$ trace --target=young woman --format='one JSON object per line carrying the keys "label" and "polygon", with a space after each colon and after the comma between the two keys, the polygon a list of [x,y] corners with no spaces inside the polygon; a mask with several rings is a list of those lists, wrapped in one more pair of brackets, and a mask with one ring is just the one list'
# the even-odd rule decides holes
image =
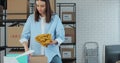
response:
{"label": "young woman", "polygon": [[[49,0],[36,0],[35,4],[36,2],[35,9],[36,7],[35,12],[35,13],[29,16],[24,26],[20,41],[23,45],[26,52],[27,51],[30,49],[36,51],[31,55],[45,55],[48,59],[48,63],[62,63],[61,58],[60,52],[59,50],[59,46],[63,41],[64,43],[64,36],[65,38],[64,34],[65,36],[64,28],[59,17],[59,16],[52,12],[50,5],[50,4]],[[52,35],[52,42],[46,47],[44,47],[37,42],[36,43],[35,37],[40,34],[46,34],[48,33]],[[28,48],[28,41],[30,38],[30,48]]]}

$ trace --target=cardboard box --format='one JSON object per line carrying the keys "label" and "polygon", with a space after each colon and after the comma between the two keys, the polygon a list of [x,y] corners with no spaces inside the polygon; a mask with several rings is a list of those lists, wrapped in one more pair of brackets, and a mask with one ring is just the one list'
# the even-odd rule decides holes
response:
{"label": "cardboard box", "polygon": [[4,63],[28,63],[28,56],[26,55],[19,58],[14,58],[17,56],[21,54],[6,54],[8,55],[4,56]]}
{"label": "cardboard box", "polygon": [[23,45],[19,42],[20,38],[23,28],[23,26],[15,27],[17,26],[13,27],[8,27],[7,30],[7,46],[12,47],[23,47]]}
{"label": "cardboard box", "polygon": [[46,56],[42,55],[38,56],[32,56],[30,59],[30,63],[48,63],[47,58]]}
{"label": "cardboard box", "polygon": [[[65,28],[65,43],[75,43],[76,39],[75,41],[76,37],[75,34],[75,29],[73,28]],[[69,41],[71,42],[68,42]]]}
{"label": "cardboard box", "polygon": [[72,48],[62,48],[61,50],[62,58],[74,58],[74,49]]}
{"label": "cardboard box", "polygon": [[56,10],[56,0],[49,0],[50,2],[51,8],[54,13]]}
{"label": "cardboard box", "polygon": [[[28,6],[28,0],[7,0],[7,12],[8,14],[7,14],[7,19],[27,19],[27,17],[29,12],[28,10],[29,10],[29,6]],[[24,13],[24,14],[9,14],[9,13]],[[25,14],[26,13],[26,14]]]}
{"label": "cardboard box", "polygon": [[34,51],[35,50],[30,50],[21,54],[8,54],[5,56],[4,57],[4,63],[28,63],[29,61],[29,54],[33,53]]}

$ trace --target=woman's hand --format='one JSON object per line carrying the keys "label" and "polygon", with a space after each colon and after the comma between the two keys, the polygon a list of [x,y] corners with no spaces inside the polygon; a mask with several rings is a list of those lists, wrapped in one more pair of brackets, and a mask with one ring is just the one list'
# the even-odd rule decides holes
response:
{"label": "woman's hand", "polygon": [[53,45],[53,44],[57,45],[58,44],[57,40],[52,40],[52,42],[48,45]]}
{"label": "woman's hand", "polygon": [[[29,43],[25,42],[23,44],[25,52],[29,51],[28,44]],[[33,54],[29,54],[29,57],[33,56],[31,55]]]}

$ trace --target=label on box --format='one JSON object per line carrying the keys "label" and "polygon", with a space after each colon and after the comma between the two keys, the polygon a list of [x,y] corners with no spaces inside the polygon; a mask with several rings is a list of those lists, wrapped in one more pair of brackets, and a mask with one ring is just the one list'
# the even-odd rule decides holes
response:
{"label": "label on box", "polygon": [[66,38],[65,36],[65,42],[62,43],[72,43],[72,37],[67,36]]}
{"label": "label on box", "polygon": [[63,58],[71,58],[71,52],[69,51],[64,51],[63,54]]}
{"label": "label on box", "polygon": [[72,15],[70,14],[63,14],[63,20],[66,21],[71,21],[72,19]]}

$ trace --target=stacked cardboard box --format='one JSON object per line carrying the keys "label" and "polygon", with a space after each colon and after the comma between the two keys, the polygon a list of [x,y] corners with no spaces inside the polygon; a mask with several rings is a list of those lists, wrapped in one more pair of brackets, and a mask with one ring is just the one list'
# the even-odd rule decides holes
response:
{"label": "stacked cardboard box", "polygon": [[74,55],[75,51],[74,46],[72,45],[66,45],[68,46],[63,45],[59,47],[61,47],[61,52],[62,58],[71,58],[69,59],[75,58],[75,53]]}
{"label": "stacked cardboard box", "polygon": [[[28,6],[29,8],[28,4],[28,0],[21,0],[23,1],[19,0],[7,0],[7,11],[8,15],[7,13],[7,19],[27,19],[28,13],[29,13],[28,8],[29,10]],[[15,13],[16,13],[16,14],[15,15]],[[17,15],[17,13],[18,13],[18,14]]]}
{"label": "stacked cardboard box", "polygon": [[56,10],[55,11],[56,7],[56,0],[49,0],[50,2],[51,8],[54,13]]}
{"label": "stacked cardboard box", "polygon": [[73,12],[62,12],[62,21],[65,22],[75,22],[75,13]]}
{"label": "stacked cardboard box", "polygon": [[62,58],[74,58],[74,49],[72,48],[62,48]]}
{"label": "stacked cardboard box", "polygon": [[7,27],[7,46],[12,47],[23,47],[21,43],[19,42],[20,38],[22,32],[23,26],[18,26],[20,27],[16,26],[13,26],[15,27]]}
{"label": "stacked cardboard box", "polygon": [[75,29],[71,27],[72,28],[65,28],[65,43],[75,43],[75,37],[76,39],[75,34]]}

